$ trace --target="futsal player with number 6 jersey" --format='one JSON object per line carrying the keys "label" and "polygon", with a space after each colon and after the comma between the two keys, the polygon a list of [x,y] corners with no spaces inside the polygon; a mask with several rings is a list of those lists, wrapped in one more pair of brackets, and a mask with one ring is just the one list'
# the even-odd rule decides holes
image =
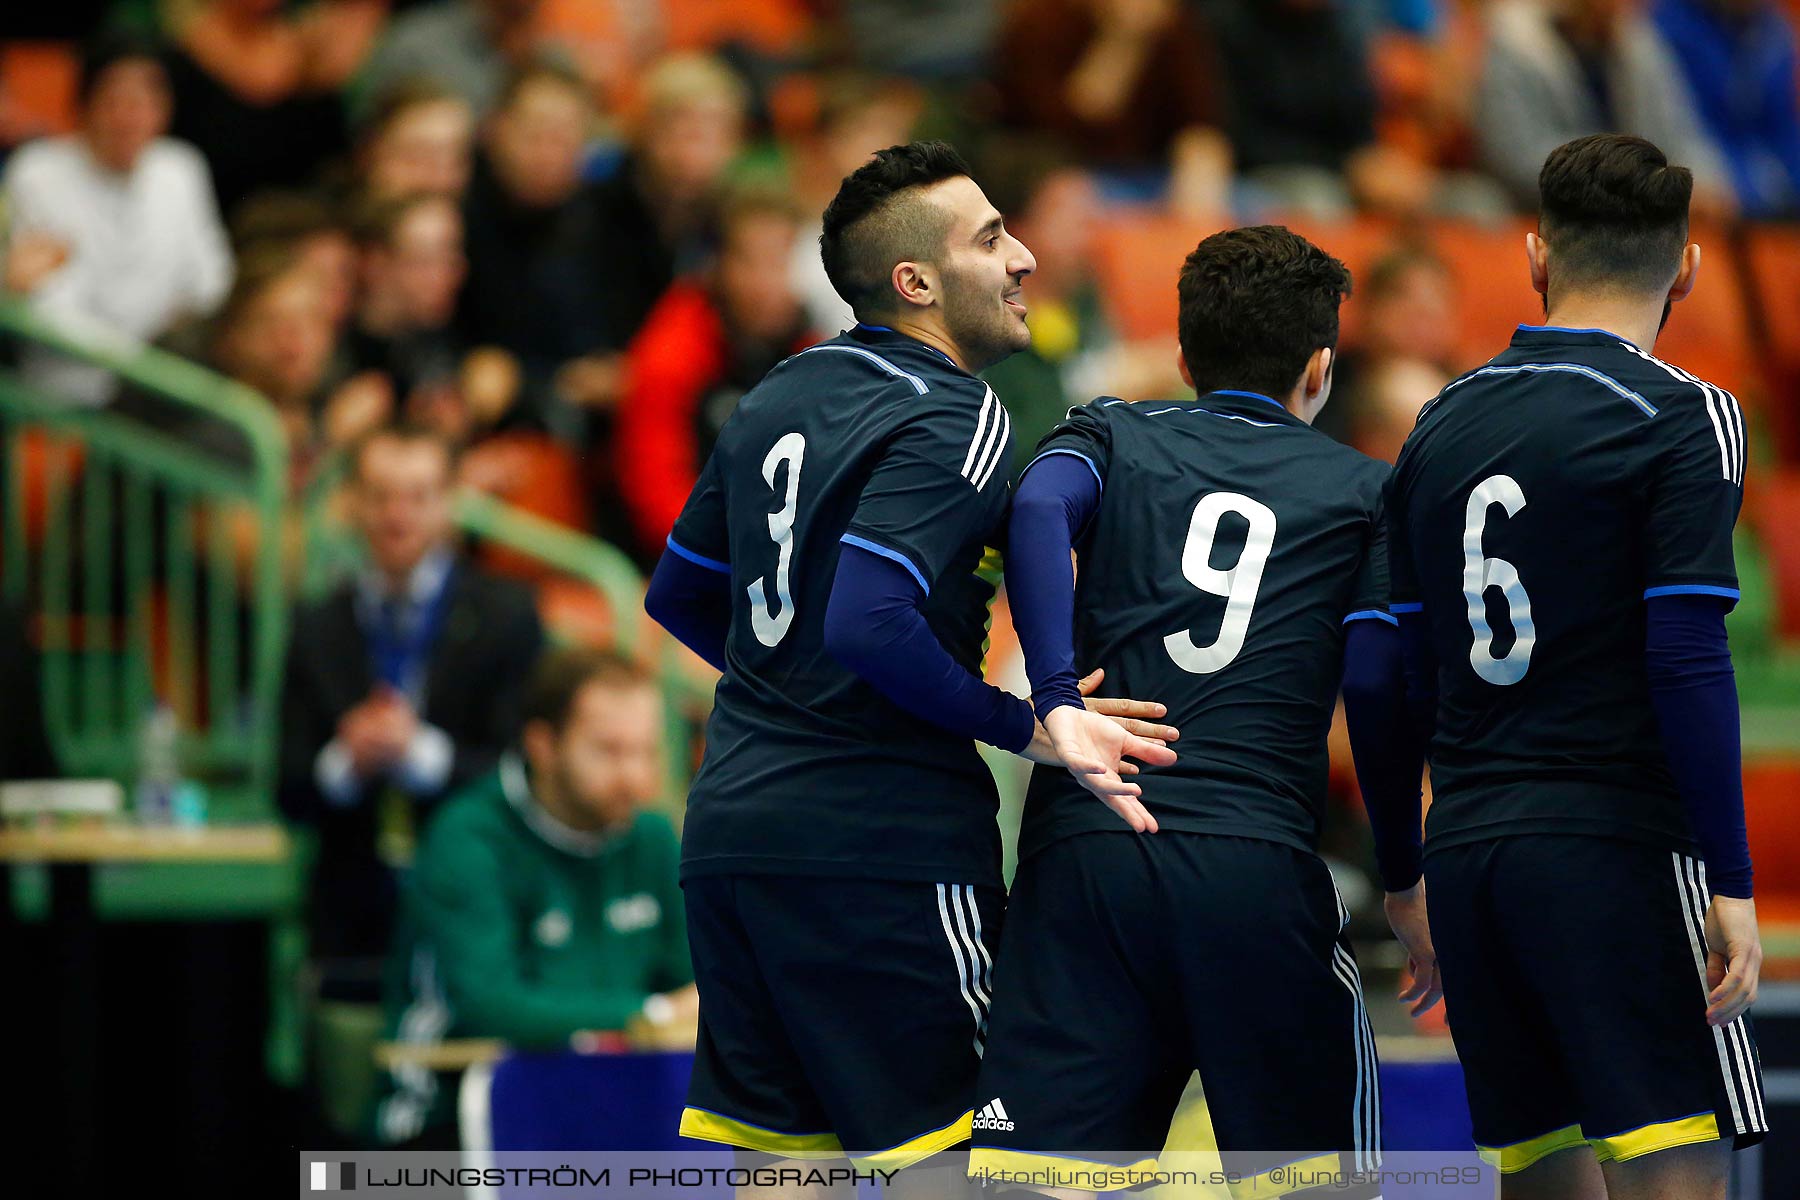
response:
{"label": "futsal player with number 6 jersey", "polygon": [[1545,296],[1546,323],[1522,327],[1494,360],[1449,384],[1422,412],[1395,466],[1391,498],[1393,593],[1415,696],[1436,721],[1424,865],[1452,1032],[1463,1064],[1477,1143],[1503,1173],[1506,1196],[1723,1198],[1731,1149],[1760,1142],[1767,1127],[1755,1040],[1748,1017],[1761,962],[1743,814],[1737,703],[1724,619],[1738,595],[1731,542],[1747,465],[1744,418],[1731,394],[1653,356],[1659,330],[1696,283],[1701,250],[1687,241],[1692,176],[1641,138],[1598,134],[1555,149],[1542,170],[1540,226],[1528,239],[1531,284]]}
{"label": "futsal player with number 6 jersey", "polygon": [[[697,1059],[681,1133],[785,1158],[853,1158],[860,1167],[902,1168],[967,1140],[992,994],[992,958],[1004,911],[995,785],[974,741],[1056,761],[1028,702],[982,682],[979,671],[993,584],[980,569],[989,547],[1001,543],[1009,489],[1011,417],[975,372],[1029,344],[1020,286],[1036,265],[946,144],[918,143],[884,150],[846,180],[825,216],[821,247],[828,275],[861,319],[856,328],[782,362],[736,407],[674,529],[645,601],[651,614],[723,671],[684,825],[682,876],[701,1010]],[[1118,751],[1167,762],[1173,729],[1134,721],[1154,706],[1096,701],[1126,723],[1083,712],[1115,733]],[[1112,804],[1134,806],[1129,763],[1111,759]]]}
{"label": "futsal player with number 6 jersey", "polygon": [[1421,751],[1406,722],[1397,630],[1390,614],[1382,494],[1387,468],[1310,427],[1327,398],[1348,271],[1335,259],[1286,228],[1256,227],[1219,233],[1199,243],[1179,274],[1181,371],[1199,395],[1181,402],[1094,400],[1046,437],[1021,479],[1010,524],[1007,585],[1039,716],[1068,763],[1089,758],[1074,665],[1092,662],[1129,693],[1156,694],[1183,732],[1177,761],[1136,775],[1154,835],[1119,827],[1068,771],[1034,770],[1022,824],[1019,861],[999,963],[990,1042],[981,1074],[971,1173],[1016,1187],[1098,1163],[1147,1180],[1189,1076],[1198,1069],[1225,1168],[1242,1176],[1242,1195],[1277,1195],[1342,1184],[1331,1196],[1375,1196],[1379,1188],[1347,1177],[1380,1165],[1381,1112],[1375,1048],[1342,905],[1317,845],[1326,794],[1327,736],[1342,679],[1395,927],[1413,958],[1417,1009],[1435,1002],[1435,973],[1418,879]]}

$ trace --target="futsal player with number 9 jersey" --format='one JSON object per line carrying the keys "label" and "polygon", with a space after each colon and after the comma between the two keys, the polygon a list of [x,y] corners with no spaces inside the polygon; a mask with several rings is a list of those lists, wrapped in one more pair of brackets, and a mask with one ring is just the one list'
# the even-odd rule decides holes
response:
{"label": "futsal player with number 9 jersey", "polygon": [[[993,583],[981,563],[1004,532],[1012,422],[996,395],[972,373],[1028,344],[1020,286],[1035,264],[946,144],[920,143],[885,150],[847,179],[823,219],[826,270],[861,319],[854,329],[783,361],[737,405],[674,528],[645,600],[650,613],[722,670],[702,764],[689,794],[681,872],[701,1007],[698,1050],[682,1134],[788,1158],[852,1158],[865,1167],[902,1168],[966,1140],[992,992],[992,959],[1004,906],[995,785],[974,740],[1050,758],[1028,702],[982,682],[979,673]],[[1166,747],[1127,735],[1145,755],[1173,758]],[[1114,712],[1148,710],[1114,701]]]}
{"label": "futsal player with number 9 jersey", "polygon": [[1500,355],[1449,385],[1423,410],[1394,471],[1390,501],[1393,596],[1415,694],[1435,719],[1424,865],[1451,1029],[1464,1067],[1476,1142],[1505,1175],[1508,1195],[1621,1196],[1723,1197],[1730,1149],[1760,1142],[1767,1127],[1755,1041],[1748,1017],[1760,962],[1742,805],[1736,698],[1723,618],[1738,596],[1730,539],[1741,502],[1747,452],[1744,419],[1731,394],[1653,356],[1653,345],[1674,304],[1695,285],[1700,253],[1686,238],[1692,176],[1643,139],[1601,134],[1556,149],[1542,168],[1540,228],[1528,240],[1533,285],[1546,296],[1546,324],[1521,327]]}
{"label": "futsal player with number 9 jersey", "polygon": [[1040,717],[1060,750],[1065,716],[1081,712],[1073,664],[1092,662],[1127,691],[1157,695],[1183,733],[1176,763],[1136,775],[1156,833],[1120,828],[1067,771],[1034,770],[1021,829],[1020,856],[996,978],[996,1004],[974,1126],[972,1174],[1029,1188],[1099,1163],[1116,1170],[1100,1180],[1149,1180],[1189,1075],[1199,1071],[1224,1167],[1242,1178],[1233,1194],[1270,1196],[1342,1184],[1331,1196],[1373,1196],[1380,1189],[1354,1175],[1380,1166],[1381,1112],[1375,1048],[1343,907],[1317,846],[1326,795],[1327,736],[1342,679],[1355,702],[1384,709],[1351,722],[1393,914],[1420,974],[1411,998],[1428,1006],[1434,984],[1418,878],[1421,747],[1408,749],[1397,629],[1389,612],[1382,492],[1388,468],[1310,427],[1327,397],[1348,273],[1339,261],[1285,228],[1257,226],[1204,239],[1180,271],[1181,370],[1199,394],[1184,402],[1094,400],[1046,437],[1021,479],[1010,524],[1007,585]]}

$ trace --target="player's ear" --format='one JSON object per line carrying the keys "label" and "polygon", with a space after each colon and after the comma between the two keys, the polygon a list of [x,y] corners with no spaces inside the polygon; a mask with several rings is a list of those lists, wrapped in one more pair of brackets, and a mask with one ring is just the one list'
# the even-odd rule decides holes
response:
{"label": "player's ear", "polygon": [[904,303],[918,307],[928,307],[934,303],[936,298],[935,281],[927,265],[911,261],[902,261],[894,267],[891,276],[891,284]]}
{"label": "player's ear", "polygon": [[1178,348],[1177,353],[1177,364],[1179,376],[1185,386],[1192,390],[1197,390],[1189,367],[1184,356]]}
{"label": "player's ear", "polygon": [[1668,301],[1678,302],[1686,298],[1692,291],[1696,283],[1701,259],[1701,247],[1696,243],[1690,243],[1684,249],[1677,275],[1668,294]]}
{"label": "player's ear", "polygon": [[1329,347],[1319,347],[1310,358],[1302,378],[1302,399],[1311,413],[1315,413],[1322,408],[1329,395],[1332,379],[1331,369],[1335,360],[1335,350]]}
{"label": "player's ear", "polygon": [[1549,284],[1548,261],[1548,246],[1536,231],[1529,231],[1525,239],[1531,283],[1536,292],[1547,296]]}

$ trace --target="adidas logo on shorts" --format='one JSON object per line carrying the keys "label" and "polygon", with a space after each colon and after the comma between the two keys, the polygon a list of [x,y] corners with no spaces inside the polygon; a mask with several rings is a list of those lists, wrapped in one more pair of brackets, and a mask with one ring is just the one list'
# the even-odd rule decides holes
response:
{"label": "adidas logo on shorts", "polygon": [[988,1104],[975,1115],[972,1124],[974,1129],[987,1129],[1009,1131],[1014,1130],[1014,1123],[1009,1117],[1001,1101],[996,1098]]}

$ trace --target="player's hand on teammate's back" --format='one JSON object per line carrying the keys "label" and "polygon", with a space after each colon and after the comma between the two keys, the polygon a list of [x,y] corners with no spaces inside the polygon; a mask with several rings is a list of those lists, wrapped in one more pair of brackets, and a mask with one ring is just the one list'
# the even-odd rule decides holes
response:
{"label": "player's hand on teammate's back", "polygon": [[1042,727],[1054,757],[1052,761],[1065,767],[1080,783],[1105,803],[1136,832],[1157,832],[1157,822],[1140,801],[1141,787],[1122,778],[1140,770],[1130,759],[1134,758],[1151,765],[1171,765],[1177,756],[1162,740],[1141,737],[1126,730],[1121,724],[1099,713],[1064,705],[1052,710]]}
{"label": "player's hand on teammate's back", "polygon": [[1424,884],[1422,880],[1406,891],[1386,893],[1383,907],[1393,932],[1407,954],[1411,984],[1398,995],[1401,1001],[1410,1004],[1409,1014],[1417,1018],[1434,1007],[1442,997],[1442,987],[1436,955],[1429,928]]}
{"label": "player's hand on teammate's back", "polygon": [[1078,682],[1078,688],[1086,706],[1090,711],[1110,719],[1130,733],[1142,738],[1171,743],[1178,740],[1179,732],[1175,727],[1159,723],[1151,719],[1166,716],[1166,707],[1161,703],[1120,698],[1095,698],[1093,693],[1104,679],[1104,669],[1097,669]]}
{"label": "player's hand on teammate's back", "polygon": [[1744,1013],[1756,999],[1763,955],[1753,899],[1722,896],[1713,896],[1706,915],[1705,935],[1707,947],[1708,1024],[1722,1027]]}

